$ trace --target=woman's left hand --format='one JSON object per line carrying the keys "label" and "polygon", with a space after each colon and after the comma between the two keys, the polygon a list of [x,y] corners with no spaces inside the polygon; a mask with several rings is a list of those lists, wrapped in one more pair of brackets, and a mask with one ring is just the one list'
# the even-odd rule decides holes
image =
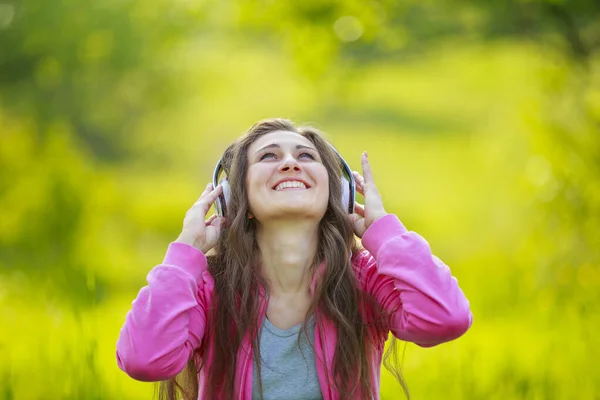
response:
{"label": "woman's left hand", "polygon": [[366,152],[363,152],[361,161],[364,177],[360,175],[357,171],[353,171],[353,175],[355,180],[357,192],[364,196],[364,206],[355,201],[354,209],[354,213],[349,216],[353,226],[354,232],[360,238],[373,222],[382,217],[388,214],[384,208],[381,196],[374,182],[368,159]]}

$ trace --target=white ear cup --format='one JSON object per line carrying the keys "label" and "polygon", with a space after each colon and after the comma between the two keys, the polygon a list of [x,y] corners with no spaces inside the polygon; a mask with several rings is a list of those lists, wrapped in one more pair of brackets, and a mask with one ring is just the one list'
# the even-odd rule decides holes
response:
{"label": "white ear cup", "polygon": [[350,205],[350,197],[351,199],[350,192],[350,183],[343,175],[341,178],[341,201],[344,208],[345,209],[350,212],[351,208],[353,212],[354,206],[354,204]]}
{"label": "white ear cup", "polygon": [[227,212],[227,205],[230,201],[230,187],[226,178],[222,178],[219,183],[222,187],[222,194],[218,197],[216,201],[217,215],[220,216],[224,216]]}

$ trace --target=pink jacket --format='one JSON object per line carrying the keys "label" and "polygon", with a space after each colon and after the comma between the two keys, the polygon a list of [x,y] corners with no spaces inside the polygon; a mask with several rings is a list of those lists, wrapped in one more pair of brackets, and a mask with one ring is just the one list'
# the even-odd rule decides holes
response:
{"label": "pink jacket", "polygon": [[[362,236],[362,244],[366,250],[353,256],[352,263],[364,290],[373,295],[385,310],[393,311],[389,328],[397,339],[413,342],[422,347],[429,347],[458,338],[471,326],[473,318],[468,302],[449,269],[442,261],[431,253],[428,243],[416,233],[408,231],[394,214],[389,214],[373,223]],[[201,345],[207,322],[206,310],[210,307],[214,282],[207,269],[207,260],[202,252],[186,244],[174,242],[170,244],[163,263],[153,268],[147,276],[148,286],[143,287],[133,302],[117,342],[117,361],[120,368],[133,378],[142,381],[157,381],[169,379],[182,371],[195,349]],[[315,355],[317,371],[324,400],[339,399],[338,393],[328,384],[324,363],[331,372],[337,337],[335,325],[317,312],[317,326],[315,334]],[[251,340],[248,334],[238,353],[236,369],[235,398],[251,400],[253,369]],[[371,371],[375,399],[379,398],[380,369],[387,332],[378,332],[379,341],[373,349]],[[203,397],[204,369],[199,372],[199,400]]]}

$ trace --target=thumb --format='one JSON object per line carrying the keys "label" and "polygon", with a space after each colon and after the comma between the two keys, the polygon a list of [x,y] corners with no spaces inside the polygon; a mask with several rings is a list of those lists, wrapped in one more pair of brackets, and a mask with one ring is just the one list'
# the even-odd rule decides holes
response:
{"label": "thumb", "polygon": [[351,214],[348,215],[348,216],[352,224],[354,224],[361,218],[362,218],[361,216],[355,213]]}
{"label": "thumb", "polygon": [[225,223],[226,222],[226,218],[224,217],[218,217],[211,221],[211,226],[215,227],[220,229]]}

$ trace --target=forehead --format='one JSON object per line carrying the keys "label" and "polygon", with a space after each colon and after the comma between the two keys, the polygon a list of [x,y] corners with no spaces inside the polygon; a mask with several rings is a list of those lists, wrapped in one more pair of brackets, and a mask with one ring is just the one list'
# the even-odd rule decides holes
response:
{"label": "forehead", "polygon": [[301,135],[297,133],[289,131],[276,131],[261,136],[257,140],[253,142],[249,148],[249,153],[253,153],[264,146],[275,143],[283,147],[302,145],[308,146],[314,148],[314,144],[308,139]]}

